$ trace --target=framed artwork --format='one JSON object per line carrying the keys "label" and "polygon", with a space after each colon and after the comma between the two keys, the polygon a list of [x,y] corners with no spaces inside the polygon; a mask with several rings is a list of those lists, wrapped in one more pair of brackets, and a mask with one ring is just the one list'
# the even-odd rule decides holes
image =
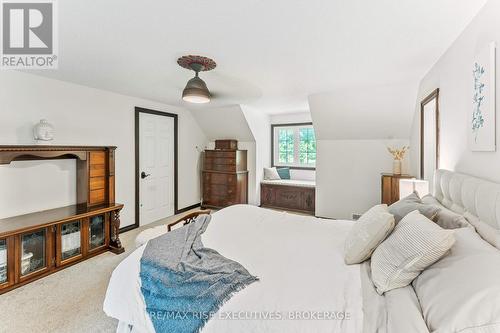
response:
{"label": "framed artwork", "polygon": [[496,117],[495,112],[496,96],[496,46],[495,42],[491,42],[488,46],[480,51],[476,56],[472,70],[473,93],[472,98],[472,106],[470,114],[469,127],[469,144],[472,151],[496,151]]}

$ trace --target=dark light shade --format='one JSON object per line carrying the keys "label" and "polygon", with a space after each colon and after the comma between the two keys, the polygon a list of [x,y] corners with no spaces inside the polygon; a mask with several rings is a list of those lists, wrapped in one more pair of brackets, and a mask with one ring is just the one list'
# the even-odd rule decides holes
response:
{"label": "dark light shade", "polygon": [[198,72],[195,77],[189,80],[184,90],[183,91],[182,96],[183,100],[187,102],[200,104],[202,103],[206,103],[210,102],[211,95],[205,83],[202,79],[198,77]]}

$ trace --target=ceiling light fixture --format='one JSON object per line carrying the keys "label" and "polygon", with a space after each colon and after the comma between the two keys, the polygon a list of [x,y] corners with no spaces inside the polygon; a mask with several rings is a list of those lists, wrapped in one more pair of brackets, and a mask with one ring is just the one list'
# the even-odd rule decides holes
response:
{"label": "ceiling light fixture", "polygon": [[207,57],[191,55],[187,55],[179,58],[177,62],[181,67],[195,71],[195,77],[189,80],[182,94],[182,99],[187,102],[200,104],[210,102],[211,95],[206,84],[199,76],[199,72],[213,70],[216,66],[215,61]]}

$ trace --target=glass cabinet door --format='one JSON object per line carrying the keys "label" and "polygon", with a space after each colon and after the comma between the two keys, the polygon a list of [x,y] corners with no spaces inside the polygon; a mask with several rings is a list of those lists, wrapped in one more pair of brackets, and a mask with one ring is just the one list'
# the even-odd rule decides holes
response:
{"label": "glass cabinet door", "polygon": [[90,250],[98,248],[105,245],[105,215],[99,215],[90,218],[89,225],[89,238]]}
{"label": "glass cabinet door", "polygon": [[7,271],[7,243],[5,239],[0,239],[0,284],[7,282],[7,276],[8,278]]}
{"label": "glass cabinet door", "polygon": [[21,276],[24,276],[45,268],[47,266],[46,259],[46,229],[42,229],[37,231],[25,234],[21,236]]}
{"label": "glass cabinet door", "polygon": [[67,223],[61,225],[61,260],[66,260],[79,255],[82,253],[81,246],[81,221],[75,221]]}

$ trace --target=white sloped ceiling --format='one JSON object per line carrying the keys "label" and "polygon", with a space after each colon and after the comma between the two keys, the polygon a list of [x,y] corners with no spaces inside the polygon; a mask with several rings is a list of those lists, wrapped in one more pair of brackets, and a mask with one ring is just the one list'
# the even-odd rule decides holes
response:
{"label": "white sloped ceiling", "polygon": [[232,106],[209,108],[211,109],[203,108],[191,109],[192,114],[207,137],[209,141],[213,141],[217,139],[235,139],[244,142],[254,142],[255,139],[250,128],[243,112],[239,105],[232,105]]}
{"label": "white sloped ceiling", "polygon": [[309,105],[317,139],[322,140],[347,140],[409,138],[412,112],[416,95],[417,87],[410,84],[384,85],[360,86],[349,88],[340,88],[327,93],[309,95]]}

